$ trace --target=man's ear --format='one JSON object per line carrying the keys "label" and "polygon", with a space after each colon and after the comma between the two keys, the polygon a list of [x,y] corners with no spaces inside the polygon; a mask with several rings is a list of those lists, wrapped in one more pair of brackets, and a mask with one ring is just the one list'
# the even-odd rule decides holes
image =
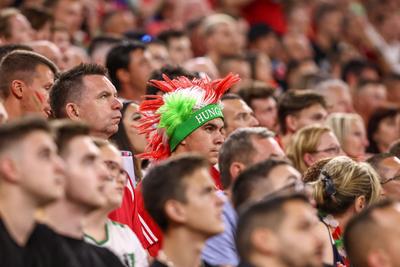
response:
{"label": "man's ear", "polygon": [[22,99],[23,97],[24,91],[26,86],[24,82],[20,80],[14,80],[11,82],[10,91],[11,89],[11,94],[15,96],[14,97],[18,99]]}
{"label": "man's ear", "polygon": [[164,207],[165,211],[165,212],[169,220],[173,221],[173,222],[182,224],[183,223],[186,221],[186,210],[184,204],[176,200],[172,199],[171,199],[167,201],[166,202]]}
{"label": "man's ear", "polygon": [[4,179],[9,183],[18,183],[18,171],[17,167],[12,159],[7,157],[4,157],[0,159],[0,172],[3,178]]}
{"label": "man's ear", "polygon": [[72,120],[80,120],[79,108],[77,104],[73,103],[67,103],[65,107],[65,111],[68,118]]}
{"label": "man's ear", "polygon": [[297,119],[294,115],[287,115],[285,119],[286,127],[287,128],[287,132],[292,133],[296,132],[298,126]]}
{"label": "man's ear", "polygon": [[237,178],[241,172],[245,169],[245,165],[243,163],[239,162],[233,162],[230,166],[229,171],[232,178],[231,184],[232,183],[237,179]]}
{"label": "man's ear", "polygon": [[274,255],[278,249],[279,244],[279,240],[276,237],[274,233],[270,229],[262,228],[257,228],[259,229],[254,229],[254,230],[250,235],[251,244],[256,251],[265,255]]}

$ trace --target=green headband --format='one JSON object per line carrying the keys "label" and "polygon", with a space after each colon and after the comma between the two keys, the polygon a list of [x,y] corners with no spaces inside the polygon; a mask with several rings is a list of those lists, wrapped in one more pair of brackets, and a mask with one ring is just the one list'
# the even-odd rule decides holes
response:
{"label": "green headband", "polygon": [[195,130],[206,123],[216,118],[223,118],[223,114],[221,108],[218,104],[211,104],[202,108],[194,113],[185,121],[178,125],[172,135],[171,135],[169,143],[171,152],[174,151],[178,144],[182,141]]}

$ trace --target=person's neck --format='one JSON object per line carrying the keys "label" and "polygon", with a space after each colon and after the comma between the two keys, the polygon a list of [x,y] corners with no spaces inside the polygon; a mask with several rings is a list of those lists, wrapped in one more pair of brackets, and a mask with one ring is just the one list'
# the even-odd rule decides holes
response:
{"label": "person's neck", "polygon": [[215,66],[219,66],[220,62],[220,58],[221,58],[218,54],[218,53],[213,51],[209,51],[209,52],[206,56],[213,62]]}
{"label": "person's neck", "polygon": [[52,205],[46,208],[44,221],[50,226],[58,233],[62,235],[74,238],[79,239],[83,238],[83,223],[88,214],[87,210],[81,206],[75,203],[73,203],[65,199],[63,199]]}
{"label": "person's neck", "polygon": [[107,237],[106,229],[106,225],[108,218],[108,214],[113,210],[105,209],[99,209],[94,211],[87,216],[84,221],[84,233],[88,235],[98,242],[98,241],[102,241],[106,239]]}
{"label": "person's neck", "polygon": [[289,132],[288,132],[284,135],[282,135],[281,142],[282,140],[283,149],[286,149],[290,143],[290,142],[292,138],[293,134]]}
{"label": "person's neck", "polygon": [[34,214],[36,209],[38,208],[35,203],[26,193],[22,192],[17,188],[2,185],[2,190],[0,190],[0,217],[4,224],[8,232],[13,239],[18,245],[23,246],[27,243],[28,239],[34,228],[35,222]]}
{"label": "person's neck", "polygon": [[324,51],[329,51],[331,48],[333,44],[333,39],[328,36],[324,34],[320,33],[319,32],[316,36],[316,39],[315,39],[318,46]]}
{"label": "person's neck", "polygon": [[15,98],[11,96],[6,99],[5,99],[3,103],[4,107],[8,114],[8,119],[11,120],[16,119],[22,117],[23,113],[21,109],[20,102]]}
{"label": "person's neck", "polygon": [[144,90],[140,90],[131,86],[127,85],[121,85],[121,90],[118,92],[119,96],[120,97],[129,100],[133,101],[138,104],[143,100],[142,97],[143,96],[144,96],[146,92]]}
{"label": "person's neck", "polygon": [[183,226],[181,226],[168,231],[165,235],[163,241],[163,252],[165,256],[164,262],[165,261],[171,262],[174,267],[178,267],[199,266],[201,261],[201,252],[207,237],[199,233],[195,233]]}
{"label": "person's neck", "polygon": [[250,264],[255,267],[262,267],[266,266],[271,267],[288,267],[290,266],[286,266],[282,261],[277,258],[273,257],[270,257],[266,255],[258,254],[258,253],[250,256]]}

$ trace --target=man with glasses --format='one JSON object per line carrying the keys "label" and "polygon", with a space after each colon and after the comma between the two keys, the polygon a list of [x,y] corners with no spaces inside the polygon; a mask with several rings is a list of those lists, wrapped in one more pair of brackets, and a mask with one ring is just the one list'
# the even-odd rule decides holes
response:
{"label": "man with glasses", "polygon": [[92,212],[85,221],[85,226],[84,230],[85,234],[84,241],[98,246],[107,248],[114,252],[127,267],[139,266],[144,267],[148,266],[147,255],[136,235],[133,232],[128,226],[108,219],[108,214],[120,206],[122,202],[124,191],[124,187],[127,182],[128,177],[126,172],[122,169],[122,160],[120,153],[116,147],[107,141],[99,139],[94,141],[100,150],[100,155],[108,170],[108,175],[104,187],[104,195],[106,198],[106,204]]}
{"label": "man with glasses", "polygon": [[382,153],[374,155],[366,161],[376,170],[379,175],[381,180],[382,190],[382,194],[383,196],[397,200],[400,200],[400,159],[394,155],[390,153]]}

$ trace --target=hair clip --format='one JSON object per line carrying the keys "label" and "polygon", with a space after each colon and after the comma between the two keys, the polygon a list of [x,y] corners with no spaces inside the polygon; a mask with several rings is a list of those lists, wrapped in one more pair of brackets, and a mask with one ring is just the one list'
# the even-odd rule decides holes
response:
{"label": "hair clip", "polygon": [[335,186],[331,177],[326,171],[322,171],[321,173],[322,175],[322,179],[321,179],[324,184],[324,190],[327,196],[331,198],[333,197],[334,198],[335,193],[336,195],[336,190]]}

